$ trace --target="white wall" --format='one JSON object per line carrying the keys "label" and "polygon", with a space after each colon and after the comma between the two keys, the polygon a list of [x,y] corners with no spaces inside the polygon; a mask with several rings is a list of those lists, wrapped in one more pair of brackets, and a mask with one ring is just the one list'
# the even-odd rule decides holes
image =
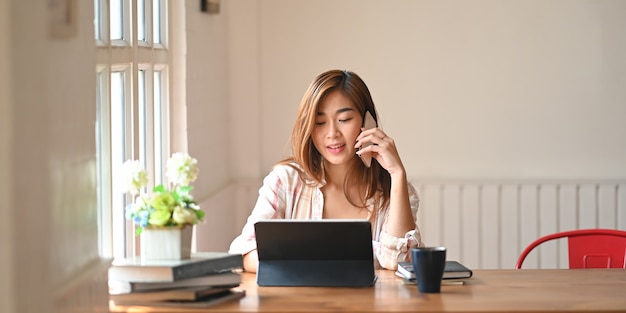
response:
{"label": "white wall", "polygon": [[186,71],[187,136],[189,153],[199,160],[200,175],[195,184],[194,195],[201,201],[226,185],[230,180],[230,167],[231,162],[229,152],[230,139],[228,133],[229,127],[228,120],[229,110],[227,80],[228,81],[226,26],[225,14],[209,14],[201,12],[199,8],[199,3],[192,1],[186,1],[186,32],[187,36],[186,59],[187,64]]}
{"label": "white wall", "polygon": [[[11,19],[13,34],[11,44],[14,53],[10,58],[15,71],[11,73],[13,98],[11,103],[13,111],[12,117],[14,136],[11,149],[11,167],[15,170],[19,169],[20,173],[11,177],[10,182],[13,188],[14,206],[19,202],[19,208],[14,208],[13,224],[20,227],[15,227],[13,236],[17,240],[13,252],[15,263],[13,271],[20,274],[13,286],[17,295],[15,299],[17,311],[33,312],[38,311],[45,312],[46,308],[51,307],[53,296],[43,291],[54,286],[52,278],[44,280],[41,278],[50,276],[49,266],[51,237],[55,236],[52,230],[52,223],[49,222],[52,216],[50,178],[48,140],[50,106],[48,86],[55,83],[47,81],[47,67],[46,56],[43,51],[48,47],[45,43],[44,6],[29,2],[20,2],[12,1]],[[32,286],[32,292],[42,293],[42,297],[35,302],[19,295]]]}
{"label": "white wall", "polygon": [[[228,76],[227,26],[228,20],[224,10],[219,14],[202,13],[197,2],[185,1],[185,12],[186,44],[184,57],[186,62],[183,86],[186,100],[186,115],[181,119],[186,119],[187,126],[183,133],[187,140],[188,152],[199,161],[200,174],[194,185],[194,196],[206,214],[204,223],[199,224],[196,230],[197,250],[225,251],[236,232],[233,220],[236,211],[233,207],[234,199],[231,168],[235,167],[230,150],[231,141],[229,118],[230,112]],[[175,84],[182,83],[176,80]]]}
{"label": "white wall", "polygon": [[3,251],[0,255],[0,277],[4,277],[0,281],[0,312],[15,312],[16,308],[14,286],[16,278],[15,274],[14,249],[13,209],[12,174],[12,154],[11,149],[13,145],[12,118],[11,49],[11,21],[10,17],[11,9],[9,1],[0,0],[0,70],[0,115],[0,216],[4,217],[0,219],[0,245]]}
{"label": "white wall", "polygon": [[259,10],[263,1],[222,1],[225,5],[225,12],[228,16],[228,80],[230,114],[229,119],[229,132],[232,140],[230,149],[232,160],[231,173],[234,178],[248,177],[258,178],[265,174],[268,169],[263,167],[261,156],[261,148],[267,140],[262,140],[261,125],[268,122],[262,120],[262,109],[260,105],[262,91],[260,87],[261,83],[260,52],[261,40],[259,33],[260,16]]}
{"label": "white wall", "polygon": [[[106,270],[109,264],[100,260],[98,253],[95,128],[96,113],[95,98],[95,48],[93,36],[93,2],[81,2],[78,6],[78,25],[76,34],[67,38],[54,38],[49,35],[47,1],[3,1],[0,62],[12,65],[3,67],[0,83],[2,90],[2,113],[0,119],[2,126],[2,180],[0,185],[3,210],[12,210],[2,218],[2,240],[10,240],[2,254],[1,270],[4,278],[2,287],[9,289],[6,294],[11,300],[2,302],[2,312],[39,312],[66,311],[70,308],[83,312],[94,303],[106,307]],[[92,275],[97,275],[97,286],[91,286]],[[31,297],[37,295],[36,301]]]}
{"label": "white wall", "polygon": [[[626,140],[623,136],[626,132],[626,37],[622,35],[626,26],[626,2],[606,0],[592,1],[567,0],[545,1],[535,0],[417,1],[411,0],[375,1],[371,0],[315,1],[264,0],[246,6],[235,0],[228,15],[242,24],[230,29],[229,38],[245,38],[240,41],[230,41],[230,64],[246,64],[257,78],[251,83],[253,96],[258,92],[259,106],[250,105],[251,112],[259,112],[260,127],[250,129],[238,122],[242,113],[233,115],[235,145],[254,155],[256,148],[260,150],[260,168],[242,168],[238,175],[248,177],[267,172],[270,165],[287,154],[287,141],[300,99],[310,81],[320,72],[333,68],[353,69],[367,81],[380,112],[383,128],[396,140],[410,177],[415,179],[428,178],[528,178],[535,179],[626,178]],[[232,98],[230,104],[246,111],[244,99]],[[244,82],[232,82],[241,86],[230,94],[247,94]],[[234,67],[229,71],[240,79],[244,70]],[[258,7],[256,16],[245,10]],[[248,23],[239,15],[252,16]],[[253,49],[257,53],[241,53]]]}

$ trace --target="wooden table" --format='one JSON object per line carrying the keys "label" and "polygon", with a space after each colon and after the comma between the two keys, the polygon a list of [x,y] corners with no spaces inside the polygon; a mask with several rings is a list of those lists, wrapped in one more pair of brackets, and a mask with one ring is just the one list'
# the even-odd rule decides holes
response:
{"label": "wooden table", "polygon": [[[241,288],[246,290],[246,297],[238,301],[219,305],[202,311],[215,312],[626,312],[626,269],[543,270],[474,270],[474,276],[463,285],[450,285],[442,286],[442,292],[438,294],[420,294],[415,285],[405,285],[392,271],[382,270],[377,272],[378,280],[373,288],[277,287],[260,287],[256,285],[254,274],[244,273]],[[119,307],[111,306],[111,312],[182,312],[199,311],[190,309],[179,310],[138,307]]]}

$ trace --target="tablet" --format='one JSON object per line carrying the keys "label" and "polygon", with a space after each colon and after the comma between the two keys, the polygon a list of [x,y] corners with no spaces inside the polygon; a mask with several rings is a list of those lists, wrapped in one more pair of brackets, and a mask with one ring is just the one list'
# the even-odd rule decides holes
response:
{"label": "tablet", "polygon": [[255,229],[259,262],[257,273],[257,284],[261,286],[311,286],[364,287],[373,286],[376,280],[372,242],[371,223],[367,220],[330,219],[326,220],[263,220],[255,223]]}

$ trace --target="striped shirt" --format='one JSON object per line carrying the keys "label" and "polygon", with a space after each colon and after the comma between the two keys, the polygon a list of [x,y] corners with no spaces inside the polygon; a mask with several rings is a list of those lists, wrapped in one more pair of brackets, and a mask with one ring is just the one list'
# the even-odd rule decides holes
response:
{"label": "striped shirt", "polygon": [[[256,249],[254,225],[258,220],[275,219],[287,219],[318,220],[323,218],[324,199],[321,190],[322,184],[315,185],[304,183],[297,171],[288,165],[278,165],[264,178],[257,201],[241,232],[232,242],[229,249],[229,253],[244,254]],[[377,268],[396,269],[398,261],[409,261],[411,248],[418,246],[423,246],[417,222],[414,229],[409,231],[401,238],[390,235],[385,230],[385,223],[390,207],[385,207],[372,222],[373,234],[373,248]],[[419,203],[419,199],[414,187],[408,183],[410,203],[413,219],[415,220]],[[371,213],[373,203],[369,203],[368,208]]]}

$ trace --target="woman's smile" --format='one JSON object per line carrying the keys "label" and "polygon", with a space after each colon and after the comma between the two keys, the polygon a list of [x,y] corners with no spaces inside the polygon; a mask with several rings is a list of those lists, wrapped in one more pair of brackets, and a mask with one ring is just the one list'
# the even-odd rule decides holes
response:
{"label": "woman's smile", "polygon": [[329,150],[329,152],[336,154],[343,152],[345,149],[346,144],[333,144],[328,146],[327,145],[327,149]]}

